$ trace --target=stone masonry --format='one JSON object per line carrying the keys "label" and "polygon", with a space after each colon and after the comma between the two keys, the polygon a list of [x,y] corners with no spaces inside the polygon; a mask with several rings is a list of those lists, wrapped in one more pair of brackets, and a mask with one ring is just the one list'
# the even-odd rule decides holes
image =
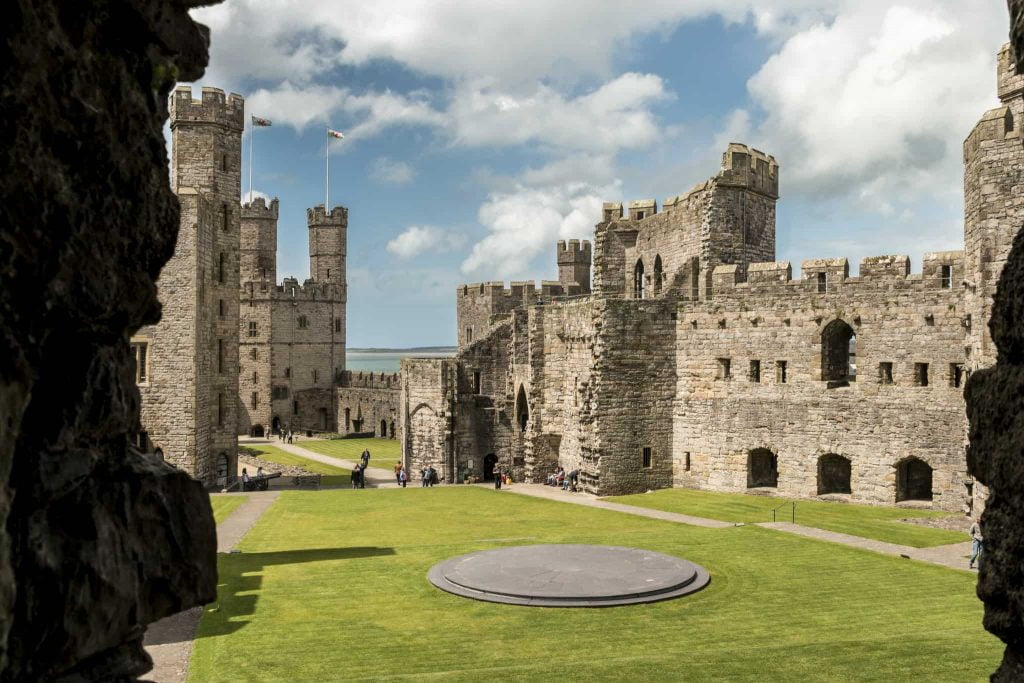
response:
{"label": "stone masonry", "polygon": [[154,453],[208,485],[224,485],[235,478],[238,389],[238,317],[241,143],[244,118],[244,100],[215,88],[203,88],[200,100],[193,99],[191,87],[179,87],[170,97],[170,120],[172,135],[172,185],[181,206],[180,228],[174,256],[167,262],[157,282],[158,296],[164,312],[159,324],[142,327],[131,339],[136,361],[136,379],[142,399],[139,447]]}
{"label": "stone masonry", "polygon": [[979,512],[985,491],[966,472],[963,388],[971,372],[994,362],[995,352],[988,330],[992,296],[1020,221],[1024,152],[1018,135],[1024,100],[1024,78],[1015,74],[1008,46],[999,55],[999,107],[985,114],[965,142],[965,251],[924,254],[922,273],[911,273],[907,255],[864,258],[855,277],[844,258],[804,260],[797,278],[789,262],[775,262],[775,204],[779,196],[779,165],[773,157],[738,143],[728,144],[719,174],[658,206],[654,200],[604,204],[593,247],[593,292],[590,281],[591,244],[574,241],[557,244],[558,282],[465,284],[456,290],[459,351],[452,361],[403,360],[401,398],[404,458],[414,471],[429,462],[451,481],[503,469],[519,480],[539,482],[557,465],[579,472],[584,489],[603,496],[671,486]]}
{"label": "stone masonry", "polygon": [[241,207],[241,312],[237,329],[240,348],[240,371],[238,378],[240,409],[238,433],[260,436],[285,430],[335,431],[337,427],[337,390],[345,370],[346,301],[346,255],[348,210],[338,205],[327,213],[322,205],[307,210],[311,277],[300,284],[296,278],[284,278],[278,285],[276,269],[278,200],[257,199]]}

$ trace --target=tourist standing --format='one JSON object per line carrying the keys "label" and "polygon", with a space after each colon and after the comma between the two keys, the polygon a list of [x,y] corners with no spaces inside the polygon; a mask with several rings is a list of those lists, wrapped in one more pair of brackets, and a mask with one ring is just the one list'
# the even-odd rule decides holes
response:
{"label": "tourist standing", "polygon": [[370,458],[370,454],[369,450],[364,448],[364,451],[362,452],[360,460],[364,466],[367,466]]}
{"label": "tourist standing", "polygon": [[969,565],[970,568],[974,569],[976,561],[980,564],[980,558],[983,552],[983,538],[979,523],[976,518],[971,525],[969,531],[972,541],[972,550]]}
{"label": "tourist standing", "polygon": [[420,473],[421,483],[421,487],[427,487],[428,483],[428,476],[426,468],[421,468]]}
{"label": "tourist standing", "polygon": [[396,481],[396,484],[401,484],[400,474],[403,468],[401,461],[396,461],[393,469]]}
{"label": "tourist standing", "polygon": [[433,465],[428,465],[427,470],[427,481],[429,487],[433,487],[435,483],[437,478],[436,474],[436,470],[431,466]]}
{"label": "tourist standing", "polygon": [[246,468],[243,468],[242,473],[242,490],[244,491],[248,490],[249,486],[250,478]]}
{"label": "tourist standing", "polygon": [[399,481],[402,488],[405,488],[407,483],[407,475],[406,471],[404,467],[402,467],[399,474]]}

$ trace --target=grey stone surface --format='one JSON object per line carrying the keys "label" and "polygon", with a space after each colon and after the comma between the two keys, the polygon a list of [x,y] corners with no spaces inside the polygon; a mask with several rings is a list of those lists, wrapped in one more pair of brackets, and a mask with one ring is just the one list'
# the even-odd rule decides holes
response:
{"label": "grey stone surface", "polygon": [[710,577],[704,568],[683,559],[643,549],[612,546],[552,544],[523,546],[476,552],[450,559],[434,566],[428,574],[428,579],[437,587],[454,594],[483,601],[535,607],[607,607],[645,603],[677,598],[700,590],[709,583]]}
{"label": "grey stone surface", "polygon": [[207,58],[208,31],[194,23],[187,13],[194,2],[16,0],[5,4],[0,30],[0,119],[0,361],[0,657],[0,681],[126,681],[144,673],[151,666],[141,644],[148,623],[214,598],[216,583],[214,524],[207,496],[197,481],[131,446],[138,429],[139,403],[128,339],[140,326],[156,322],[161,314],[154,281],[174,250],[180,211],[170,186],[163,127],[168,118],[167,96],[176,79],[199,79]]}

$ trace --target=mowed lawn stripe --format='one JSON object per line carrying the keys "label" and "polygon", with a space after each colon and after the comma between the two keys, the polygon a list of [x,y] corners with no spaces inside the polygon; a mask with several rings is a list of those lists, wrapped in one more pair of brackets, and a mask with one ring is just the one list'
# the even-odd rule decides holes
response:
{"label": "mowed lawn stripe", "polygon": [[943,529],[928,527],[900,521],[905,518],[945,517],[955,514],[951,512],[793,499],[676,488],[647,493],[605,498],[604,500],[641,507],[738,523],[755,523],[771,521],[771,509],[782,507],[776,512],[778,521],[791,521],[791,510],[787,505],[796,502],[796,524],[912,547],[930,547],[968,541],[967,533]]}
{"label": "mowed lawn stripe", "polygon": [[[351,475],[350,470],[344,468],[323,463],[296,455],[273,446],[259,445],[246,445],[246,450],[251,452],[255,457],[285,466],[297,466],[315,474],[321,474],[321,485],[326,486],[345,486],[351,484]],[[253,471],[249,475],[256,475]]]}
{"label": "mowed lawn stripe", "polygon": [[220,524],[236,509],[247,499],[243,496],[231,495],[217,495],[215,494],[210,496],[210,500],[214,518],[216,524]]}
{"label": "mowed lawn stripe", "polygon": [[[431,489],[384,489],[362,492],[285,492],[241,543],[242,554],[221,556],[219,609],[204,613],[190,673],[191,680],[284,680],[393,679],[411,676],[465,681],[491,678],[692,680],[697,679],[778,680],[798,678],[841,680],[983,680],[1000,659],[1001,644],[981,629],[982,608],[974,593],[974,577],[968,573],[751,527],[704,529],[601,510],[497,493],[474,487],[442,487]],[[537,609],[477,602],[442,592],[426,582],[426,571],[436,562],[466,552],[533,542],[592,542],[642,547],[683,557],[707,566],[713,578],[708,588],[686,598],[647,605],[605,609]],[[535,538],[502,543],[487,538]]]}

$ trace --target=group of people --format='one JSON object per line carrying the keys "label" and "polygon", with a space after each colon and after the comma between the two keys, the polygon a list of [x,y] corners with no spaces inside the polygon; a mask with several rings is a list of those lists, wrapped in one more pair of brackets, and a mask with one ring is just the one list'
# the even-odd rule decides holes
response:
{"label": "group of people", "polygon": [[264,478],[264,471],[262,466],[258,466],[255,479],[251,478],[246,468],[242,468],[242,491],[257,490],[267,490],[269,487],[269,481]]}
{"label": "group of people", "polygon": [[366,480],[366,470],[371,456],[369,450],[364,448],[360,458],[360,461],[352,470],[351,478],[352,488],[359,488],[364,489]]}
{"label": "group of people", "polygon": [[291,444],[293,441],[293,432],[290,430],[286,430],[281,429],[277,434],[280,441]]}
{"label": "group of people", "polygon": [[421,487],[432,487],[437,481],[437,474],[432,465],[429,465],[425,468],[421,468],[420,473]]}
{"label": "group of people", "polygon": [[567,473],[563,467],[559,466],[555,471],[548,475],[545,485],[552,486],[566,490],[576,492],[578,484],[579,471],[575,469]]}

